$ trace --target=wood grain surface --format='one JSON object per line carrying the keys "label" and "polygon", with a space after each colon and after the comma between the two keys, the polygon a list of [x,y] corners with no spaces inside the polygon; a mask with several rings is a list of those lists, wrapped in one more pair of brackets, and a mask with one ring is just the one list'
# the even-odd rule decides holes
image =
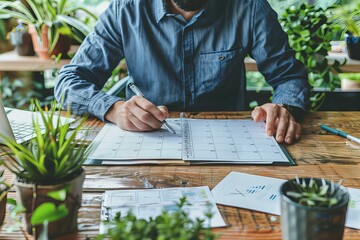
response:
{"label": "wood grain surface", "polygon": [[[208,185],[211,189],[224,178],[230,171],[235,171],[285,179],[290,179],[296,175],[300,177],[321,177],[337,181],[343,178],[345,187],[360,188],[360,145],[351,142],[341,137],[332,135],[320,129],[320,124],[326,124],[332,127],[338,128],[360,138],[360,119],[359,112],[312,112],[307,114],[302,124],[302,136],[300,141],[287,147],[288,151],[296,161],[297,166],[262,166],[240,165],[213,165],[191,166],[157,166],[153,165],[131,166],[85,166],[86,174],[82,206],[79,213],[78,224],[79,231],[58,239],[91,239],[98,234],[100,218],[101,195],[105,190],[114,189],[129,189],[201,186]],[[213,230],[220,234],[220,239],[252,239],[273,240],[281,239],[280,217],[259,212],[218,205],[220,210],[228,226],[227,228],[219,228]],[[219,112],[217,113],[188,113],[188,118],[237,118],[242,119],[250,117],[250,112]],[[5,219],[6,223],[0,230],[0,239],[27,239],[20,230],[9,233],[5,231],[12,224],[8,214]],[[86,132],[90,131],[89,140],[93,139],[104,124],[98,120],[90,119],[84,129]],[[345,228],[344,239],[360,239],[360,230]],[[14,178],[10,173],[5,173],[8,179]],[[180,113],[172,113],[171,117],[178,117]],[[14,197],[15,193],[11,190],[10,197]]]}

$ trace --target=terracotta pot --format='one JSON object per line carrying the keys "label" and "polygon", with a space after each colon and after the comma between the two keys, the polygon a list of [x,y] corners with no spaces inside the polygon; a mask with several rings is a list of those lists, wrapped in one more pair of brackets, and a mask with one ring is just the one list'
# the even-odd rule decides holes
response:
{"label": "terracotta pot", "polygon": [[6,211],[7,194],[7,191],[3,191],[0,195],[0,226],[2,225],[5,217]]}
{"label": "terracotta pot", "polygon": [[69,50],[71,45],[71,41],[70,37],[61,34],[56,45],[52,52],[49,52],[50,44],[49,46],[48,33],[48,26],[44,24],[41,30],[41,34],[40,38],[39,36],[34,25],[30,25],[29,28],[29,32],[31,35],[34,48],[35,52],[36,52],[40,59],[44,59],[45,60],[50,59],[52,55],[57,55],[61,53],[63,57],[68,55],[67,54]]}
{"label": "terracotta pot", "polygon": [[22,204],[26,208],[25,219],[25,225],[24,227],[28,233],[35,234],[35,239],[42,229],[42,225],[36,225],[34,233],[30,221],[33,212],[36,207],[46,202],[52,202],[58,205],[62,203],[47,196],[47,193],[65,188],[65,186],[69,186],[69,191],[65,200],[66,206],[69,212],[67,216],[54,222],[49,223],[48,228],[48,234],[50,238],[60,236],[71,232],[77,229],[77,220],[78,210],[81,206],[82,194],[82,187],[85,177],[85,171],[83,170],[78,176],[73,179],[63,183],[55,185],[39,185],[21,182],[16,177],[14,184],[16,190],[18,203]]}

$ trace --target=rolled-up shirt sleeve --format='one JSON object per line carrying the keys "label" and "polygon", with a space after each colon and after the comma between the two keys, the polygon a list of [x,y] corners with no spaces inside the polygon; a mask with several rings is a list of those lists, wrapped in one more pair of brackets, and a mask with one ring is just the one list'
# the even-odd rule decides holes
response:
{"label": "rolled-up shirt sleeve", "polygon": [[97,117],[104,121],[104,116],[110,107],[117,101],[123,100],[117,97],[109,95],[101,90],[104,85],[110,76],[113,70],[124,56],[121,34],[121,30],[119,26],[119,19],[118,5],[120,1],[113,1],[105,12],[101,16],[95,27],[94,32],[88,35],[71,61],[70,64],[66,65],[60,70],[57,83],[54,90],[55,96],[58,101],[63,103],[63,107],[70,105],[72,112],[80,115],[88,113]]}
{"label": "rolled-up shirt sleeve", "polygon": [[272,99],[273,103],[283,103],[301,108],[305,110],[308,106],[309,102],[310,87],[307,78],[307,73],[303,64],[295,58],[295,52],[290,47],[288,43],[288,37],[281,27],[277,19],[277,15],[271,8],[266,0],[257,0],[252,19],[252,48],[250,52],[251,57],[256,60],[259,71],[264,75],[266,80],[273,88],[275,92]]}

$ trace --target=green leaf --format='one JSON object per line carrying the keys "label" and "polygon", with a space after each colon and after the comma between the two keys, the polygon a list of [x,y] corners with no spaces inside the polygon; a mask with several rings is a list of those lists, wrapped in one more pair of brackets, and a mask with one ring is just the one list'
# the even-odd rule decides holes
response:
{"label": "green leaf", "polygon": [[48,196],[56,200],[63,201],[66,199],[67,193],[66,189],[62,189],[60,190],[54,191],[47,193],[47,197]]}
{"label": "green leaf", "polygon": [[8,198],[7,201],[7,203],[11,205],[16,206],[17,204],[16,200],[12,198]]}
{"label": "green leaf", "polygon": [[33,213],[31,217],[31,224],[34,225],[42,224],[46,221],[49,222],[53,222],[62,218],[63,218],[68,215],[68,210],[65,205],[66,204],[60,204],[57,208],[54,203],[46,202],[37,207]]}

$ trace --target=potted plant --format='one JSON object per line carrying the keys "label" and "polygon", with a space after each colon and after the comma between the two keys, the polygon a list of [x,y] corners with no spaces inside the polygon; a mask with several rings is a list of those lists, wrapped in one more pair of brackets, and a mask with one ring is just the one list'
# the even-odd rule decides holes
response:
{"label": "potted plant", "polygon": [[356,60],[360,60],[360,4],[354,9],[348,10],[343,6],[339,5],[334,11],[332,18],[333,22],[333,25],[340,27],[343,30],[341,35],[345,37],[345,39],[347,46],[347,50],[349,57]]}
{"label": "potted plant", "polygon": [[339,184],[322,179],[310,178],[300,178],[296,178],[288,181],[283,184],[280,189],[281,199],[281,222],[283,239],[288,240],[301,240],[305,239],[328,240],[341,240],[343,235],[345,220],[349,199],[349,195],[346,189]]}
{"label": "potted plant", "polygon": [[[85,177],[85,173],[82,165],[86,157],[84,142],[76,138],[85,120],[84,116],[73,131],[69,133],[70,123],[61,123],[59,117],[56,121],[54,116],[62,110],[55,110],[56,106],[56,102],[52,102],[52,109],[43,111],[38,101],[35,101],[36,107],[41,116],[41,119],[33,119],[33,125],[36,136],[28,145],[23,146],[8,138],[6,145],[10,150],[3,148],[8,158],[0,160],[1,164],[16,176],[14,183],[17,195],[17,203],[26,209],[25,216],[25,229],[31,234],[37,234],[41,232],[42,225],[35,225],[40,223],[37,216],[34,221],[32,217],[38,207],[46,203],[53,203],[52,206],[45,207],[45,209],[61,208],[57,209],[62,213],[65,207],[69,213],[65,217],[54,222],[49,223],[48,227],[49,231],[49,237],[59,236],[72,231],[77,228],[77,214],[81,204],[82,194],[82,185]],[[41,134],[39,122],[43,121],[45,129],[45,133]],[[58,194],[65,191],[65,198],[63,193],[57,198]],[[71,113],[67,111],[68,116]]]}
{"label": "potted plant", "polygon": [[1,171],[0,174],[0,226],[1,226],[4,220],[6,211],[7,193],[9,189],[11,186],[7,183],[3,177],[4,171]]}
{"label": "potted plant", "polygon": [[25,0],[26,5],[20,1],[16,1],[0,0],[0,19],[16,18],[29,26],[29,31],[32,36],[33,43],[35,52],[43,59],[48,59],[53,55],[57,55],[61,53],[65,57],[70,47],[71,41],[70,36],[72,37],[80,43],[91,30],[85,22],[88,20],[80,21],[75,14],[79,11],[84,12],[88,17],[96,21],[97,17],[84,7],[81,2],[73,0],[55,0],[41,1]]}
{"label": "potted plant", "polygon": [[[284,30],[289,36],[289,46],[295,50],[295,57],[305,65],[308,75],[308,79],[309,83],[312,88],[322,87],[327,88],[332,91],[340,85],[336,72],[341,72],[340,68],[345,62],[334,61],[334,63],[330,64],[327,59],[328,53],[331,49],[330,39],[326,37],[326,33],[333,31],[334,26],[331,25],[328,18],[328,11],[312,5],[304,4],[298,7],[292,6],[288,7],[279,20]],[[314,92],[310,98],[311,104],[311,110],[318,110],[325,101],[325,92]]]}
{"label": "potted plant", "polygon": [[341,80],[341,87],[342,91],[346,91],[359,90],[360,88],[360,74],[358,73],[340,73],[339,76]]}

